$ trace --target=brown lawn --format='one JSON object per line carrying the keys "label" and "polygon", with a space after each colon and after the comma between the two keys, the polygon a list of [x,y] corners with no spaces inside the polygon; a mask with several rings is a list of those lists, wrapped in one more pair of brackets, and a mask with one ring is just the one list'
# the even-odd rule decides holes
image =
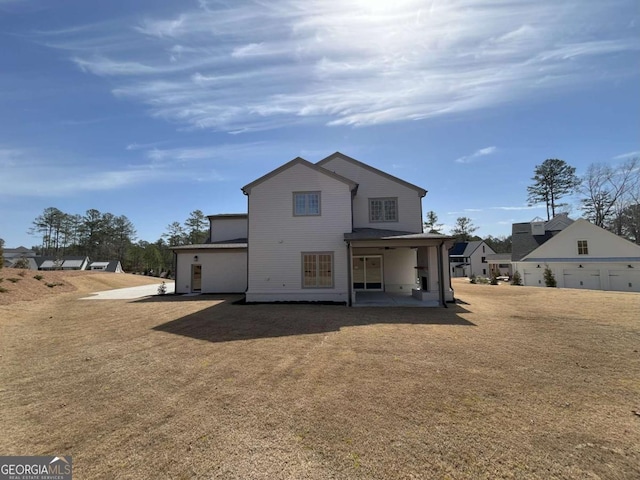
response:
{"label": "brown lawn", "polygon": [[233,305],[230,297],[156,297],[135,301],[120,300],[78,301],[89,292],[112,287],[139,285],[144,278],[129,275],[97,274],[65,278],[76,289],[0,306],[0,455],[73,455],[75,478],[385,479],[448,478],[640,478],[640,417],[632,412],[640,409],[640,294],[453,283],[461,304],[445,309],[354,308],[306,305]]}

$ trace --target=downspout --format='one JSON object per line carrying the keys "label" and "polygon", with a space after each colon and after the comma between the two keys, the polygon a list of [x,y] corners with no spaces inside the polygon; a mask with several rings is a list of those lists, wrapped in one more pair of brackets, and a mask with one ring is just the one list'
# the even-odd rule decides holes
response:
{"label": "downspout", "polygon": [[348,263],[347,267],[348,287],[348,306],[351,307],[352,305],[352,274],[351,270],[352,266],[352,259],[351,244],[347,240],[347,259]]}
{"label": "downspout", "polygon": [[444,243],[444,239],[440,244],[438,248],[438,264],[439,290],[441,303],[443,307],[448,308],[446,304],[445,297],[444,286],[443,263],[442,248],[445,242]]}

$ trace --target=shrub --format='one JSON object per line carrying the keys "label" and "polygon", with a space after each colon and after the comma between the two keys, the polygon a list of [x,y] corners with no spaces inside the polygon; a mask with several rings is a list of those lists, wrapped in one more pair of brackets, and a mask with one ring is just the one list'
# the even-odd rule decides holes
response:
{"label": "shrub", "polygon": [[555,287],[557,286],[557,282],[553,273],[551,269],[546,264],[544,272],[544,277],[545,285],[548,287]]}
{"label": "shrub", "polygon": [[42,275],[38,274],[33,277],[33,278],[39,281],[43,279],[44,277]]}
{"label": "shrub", "polygon": [[493,285],[498,285],[498,277],[497,279],[498,273],[495,271],[493,271],[491,275],[490,284]]}
{"label": "shrub", "polygon": [[166,283],[163,281],[158,287],[157,291],[158,295],[165,295],[167,291]]}
{"label": "shrub", "polygon": [[522,284],[522,279],[520,273],[516,270],[513,275],[512,278],[512,285],[521,286]]}
{"label": "shrub", "polygon": [[471,275],[470,279],[470,283],[475,284],[477,283],[477,278],[475,274]]}
{"label": "shrub", "polygon": [[21,280],[20,278],[15,278],[15,277],[13,278],[7,278],[7,280],[14,284]]}
{"label": "shrub", "polygon": [[476,276],[476,283],[481,284],[489,284],[489,279],[487,278],[478,276],[477,278]]}
{"label": "shrub", "polygon": [[6,288],[0,286],[0,293],[4,293],[8,291]]}
{"label": "shrub", "polygon": [[65,284],[61,283],[46,283],[45,285],[50,288],[52,288],[56,286],[61,286]]}
{"label": "shrub", "polygon": [[20,277],[24,277],[26,275],[26,271],[24,270],[20,270],[22,271],[18,272],[18,274]]}
{"label": "shrub", "polygon": [[27,258],[23,257],[21,257],[14,263],[13,268],[20,269],[29,269],[29,262]]}

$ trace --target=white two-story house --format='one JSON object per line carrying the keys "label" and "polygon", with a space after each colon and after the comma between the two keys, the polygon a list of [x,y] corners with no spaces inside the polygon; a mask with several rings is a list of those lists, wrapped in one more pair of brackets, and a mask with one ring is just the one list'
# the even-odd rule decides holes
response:
{"label": "white two-story house", "polygon": [[[307,301],[339,302],[354,305],[369,292],[384,292],[392,294],[412,296],[422,301],[440,304],[453,300],[448,265],[448,249],[452,243],[451,237],[438,234],[422,233],[422,199],[426,194],[426,190],[337,152],[315,164],[298,157],[241,188],[248,198],[247,231],[246,240],[237,232],[238,238],[214,238],[215,221],[220,221],[221,216],[213,216],[211,240],[205,245],[177,247],[177,270],[176,289],[177,293],[194,291],[194,271],[201,291],[213,291],[204,288],[206,275],[221,275],[215,265],[225,252],[246,253],[246,302]],[[238,264],[234,271],[239,278],[242,264]],[[233,290],[218,286],[217,292],[229,292]]]}

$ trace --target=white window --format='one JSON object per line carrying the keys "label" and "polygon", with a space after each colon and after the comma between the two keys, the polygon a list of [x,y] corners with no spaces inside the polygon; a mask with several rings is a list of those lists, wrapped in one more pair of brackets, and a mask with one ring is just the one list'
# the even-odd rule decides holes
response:
{"label": "white window", "polygon": [[371,198],[369,201],[369,216],[370,222],[398,222],[397,198]]}
{"label": "white window", "polygon": [[578,255],[588,255],[588,244],[586,240],[578,240],[577,243],[578,251]]}
{"label": "white window", "polygon": [[320,215],[320,192],[293,192],[293,210],[294,216],[315,216]]}
{"label": "white window", "polygon": [[333,252],[311,252],[302,254],[302,288],[333,288]]}

